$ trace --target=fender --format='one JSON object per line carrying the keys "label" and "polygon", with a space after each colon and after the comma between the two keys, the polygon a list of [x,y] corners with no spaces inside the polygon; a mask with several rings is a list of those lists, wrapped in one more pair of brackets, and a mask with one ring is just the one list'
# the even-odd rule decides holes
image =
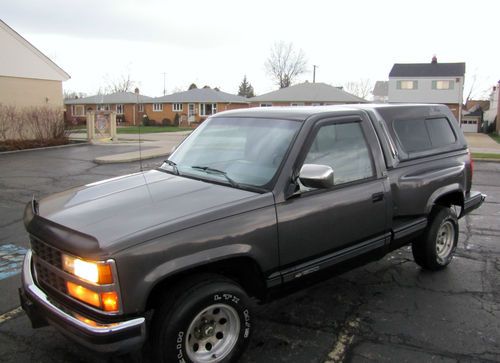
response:
{"label": "fender", "polygon": [[461,203],[460,205],[463,209],[464,203],[464,191],[459,183],[452,183],[454,184],[447,185],[439,188],[431,194],[427,202],[425,211],[427,215],[431,210],[436,200],[448,194],[455,193],[460,193],[461,197]]}

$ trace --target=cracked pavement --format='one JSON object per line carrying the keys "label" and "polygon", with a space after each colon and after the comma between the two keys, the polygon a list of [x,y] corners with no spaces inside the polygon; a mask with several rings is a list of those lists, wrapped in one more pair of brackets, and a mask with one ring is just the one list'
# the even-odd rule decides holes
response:
{"label": "cracked pavement", "polygon": [[[450,266],[443,271],[431,273],[421,270],[413,261],[410,248],[403,247],[380,260],[311,286],[265,305],[256,306],[256,317],[250,345],[240,362],[418,362],[427,361],[450,362],[500,362],[500,163],[475,162],[474,188],[487,194],[488,198],[481,208],[460,220],[460,238],[456,257]],[[85,146],[0,155],[0,245],[13,244],[27,248],[27,239],[21,220],[24,207],[34,194],[43,196],[75,186],[139,170],[139,162],[110,165],[98,165],[91,162],[96,156],[109,154],[109,146]],[[109,358],[97,356],[70,342],[50,326],[33,331],[25,314],[19,312],[0,323],[0,362],[95,362],[141,360],[150,362],[147,348],[143,356]],[[18,275],[0,281],[0,315],[19,307],[16,289],[20,280]],[[143,161],[144,169],[158,166],[162,158]],[[120,152],[132,151],[134,146],[124,146]]]}

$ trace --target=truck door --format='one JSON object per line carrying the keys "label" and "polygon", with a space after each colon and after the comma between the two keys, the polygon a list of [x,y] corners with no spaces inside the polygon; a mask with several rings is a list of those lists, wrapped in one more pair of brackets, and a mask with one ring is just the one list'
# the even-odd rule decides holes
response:
{"label": "truck door", "polygon": [[285,281],[293,279],[378,247],[382,246],[386,243],[388,190],[387,178],[376,164],[380,159],[374,158],[373,151],[381,153],[372,125],[359,117],[345,117],[324,121],[320,121],[314,126],[301,154],[298,165],[315,164],[331,166],[334,172],[334,186],[327,189],[310,189],[300,185],[300,191],[283,202],[277,205],[280,257],[282,271]]}

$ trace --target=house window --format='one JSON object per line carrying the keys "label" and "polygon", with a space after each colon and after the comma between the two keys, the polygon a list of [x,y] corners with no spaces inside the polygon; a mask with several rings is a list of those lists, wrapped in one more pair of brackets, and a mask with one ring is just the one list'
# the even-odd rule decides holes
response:
{"label": "house window", "polygon": [[116,107],[116,113],[120,115],[122,115],[124,110],[124,108],[123,104],[117,104]]}
{"label": "house window", "polygon": [[109,111],[110,109],[110,105],[108,104],[100,104],[96,106],[96,110],[99,111]]}
{"label": "house window", "polygon": [[399,80],[401,81],[397,81],[397,89],[404,90],[414,90],[418,88],[418,81],[410,80]]}
{"label": "house window", "polygon": [[72,108],[72,115],[77,117],[81,117],[85,116],[85,110],[83,105],[73,105]]}
{"label": "house window", "polygon": [[200,116],[207,116],[215,114],[217,111],[216,104],[200,104]]}
{"label": "house window", "polygon": [[183,110],[183,106],[182,103],[176,103],[172,104],[172,110],[175,112],[179,112]]}
{"label": "house window", "polygon": [[297,103],[291,103],[290,106],[304,106],[304,103],[298,102],[299,103],[295,102]]}
{"label": "house window", "polygon": [[144,105],[142,104],[138,104],[138,112],[144,112]]}
{"label": "house window", "polygon": [[449,90],[454,89],[454,81],[448,80],[435,80],[437,81],[432,81],[432,89],[437,90]]}
{"label": "house window", "polygon": [[159,112],[163,111],[163,104],[159,103],[154,103],[153,106],[153,111],[155,112]]}
{"label": "house window", "polygon": [[261,102],[260,107],[272,107],[272,103],[262,103]]}

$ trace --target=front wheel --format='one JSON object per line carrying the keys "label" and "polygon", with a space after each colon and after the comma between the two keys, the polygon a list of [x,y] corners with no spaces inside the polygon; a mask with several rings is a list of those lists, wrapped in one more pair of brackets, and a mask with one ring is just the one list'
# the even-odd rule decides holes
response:
{"label": "front wheel", "polygon": [[248,343],[252,326],[249,300],[245,292],[235,283],[222,277],[210,275],[205,278],[198,279],[181,285],[184,292],[177,291],[165,301],[153,317],[152,336],[155,361],[185,363],[189,362],[204,363],[229,362],[235,361],[241,354]]}
{"label": "front wheel", "polygon": [[421,266],[422,268],[435,271],[445,268],[452,260],[457,246],[458,238],[458,222],[456,214],[452,209],[442,206],[435,206],[429,217],[429,223],[423,235],[417,240],[412,243],[412,251],[415,262]]}

